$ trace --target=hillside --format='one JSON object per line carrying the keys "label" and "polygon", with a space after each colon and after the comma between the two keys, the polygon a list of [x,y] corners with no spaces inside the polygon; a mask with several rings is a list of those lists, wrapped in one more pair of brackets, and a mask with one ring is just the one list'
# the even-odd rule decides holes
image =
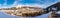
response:
{"label": "hillside", "polygon": [[39,7],[33,7],[24,6],[20,7],[16,7],[6,8],[1,9],[5,11],[5,13],[6,13],[10,15],[17,16],[37,16],[42,14],[45,13],[43,9]]}

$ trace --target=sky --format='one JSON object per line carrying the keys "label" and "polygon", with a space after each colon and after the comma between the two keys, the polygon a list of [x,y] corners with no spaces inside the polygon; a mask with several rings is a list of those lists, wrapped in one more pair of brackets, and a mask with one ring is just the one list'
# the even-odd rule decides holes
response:
{"label": "sky", "polygon": [[[45,8],[55,3],[60,1],[60,0],[0,0],[0,8],[5,8],[17,6],[34,6]],[[44,6],[45,6],[46,7],[44,7]]]}
{"label": "sky", "polygon": [[[45,8],[58,2],[60,2],[60,0],[0,0],[0,8],[6,8],[18,6],[33,6]],[[17,17],[7,15],[5,14],[0,12],[0,18],[15,18]],[[37,18],[49,18],[47,17],[51,14],[49,13],[47,14],[45,14],[40,16],[34,17]]]}

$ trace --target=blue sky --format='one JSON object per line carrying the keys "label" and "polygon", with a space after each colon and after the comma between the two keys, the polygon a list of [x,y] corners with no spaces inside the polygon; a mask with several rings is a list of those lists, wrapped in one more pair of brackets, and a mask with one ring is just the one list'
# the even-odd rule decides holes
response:
{"label": "blue sky", "polygon": [[11,7],[21,5],[29,5],[34,6],[35,5],[41,7],[46,6],[44,8],[53,4],[60,1],[60,0],[0,0],[0,8],[6,7],[4,8],[9,7]]}
{"label": "blue sky", "polygon": [[[58,2],[60,2],[60,0],[0,0],[0,8],[5,8],[17,6],[35,6],[45,8],[49,6]],[[15,18],[17,17],[10,16],[3,13],[0,13],[0,18]],[[45,14],[34,18],[49,18],[47,17],[51,14],[49,13],[47,14]]]}

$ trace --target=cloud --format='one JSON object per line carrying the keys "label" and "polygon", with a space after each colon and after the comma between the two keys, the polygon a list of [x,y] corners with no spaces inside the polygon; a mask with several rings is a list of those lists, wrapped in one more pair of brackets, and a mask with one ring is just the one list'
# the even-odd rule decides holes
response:
{"label": "cloud", "polygon": [[57,2],[51,3],[47,3],[40,5],[42,4],[36,4],[38,3],[32,4],[17,4],[17,2],[16,2],[12,5],[10,5],[10,7],[21,6],[29,6],[40,7],[45,8],[55,3]]}
{"label": "cloud", "polygon": [[[20,1],[23,1],[23,0],[15,0],[15,2],[12,4],[11,5],[6,4],[6,2],[1,6],[4,7],[4,8],[7,7],[8,8],[8,7],[15,7],[15,6],[36,6],[36,7],[42,7],[42,8],[45,8],[51,5],[54,4],[57,2],[56,0],[54,2],[52,2],[48,0],[46,1],[46,0],[42,1],[44,4],[39,4],[39,3],[26,3],[24,4],[24,3],[19,3]],[[6,0],[5,0],[6,1]],[[40,1],[41,2],[41,1]],[[6,6],[5,5],[6,5]]]}

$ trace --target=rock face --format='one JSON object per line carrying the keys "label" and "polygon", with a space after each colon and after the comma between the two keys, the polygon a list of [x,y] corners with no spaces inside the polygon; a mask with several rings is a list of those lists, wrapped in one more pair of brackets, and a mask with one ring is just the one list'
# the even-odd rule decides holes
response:
{"label": "rock face", "polygon": [[15,7],[4,9],[2,9],[6,11],[4,12],[11,15],[20,16],[30,16],[28,17],[32,16],[31,17],[40,15],[44,13],[45,13],[43,9],[39,7],[30,7],[25,6],[21,7]]}

